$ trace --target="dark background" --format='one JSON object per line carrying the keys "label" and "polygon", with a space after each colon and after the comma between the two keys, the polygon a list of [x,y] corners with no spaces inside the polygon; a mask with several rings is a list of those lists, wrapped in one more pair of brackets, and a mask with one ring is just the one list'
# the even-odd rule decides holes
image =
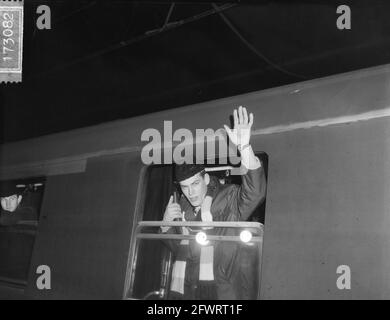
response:
{"label": "dark background", "polygon": [[[213,3],[175,3],[166,27],[162,30],[172,3],[161,1],[150,2],[65,0],[59,1],[25,0],[23,82],[18,84],[0,84],[0,143],[9,142],[187,105],[210,100],[340,73],[390,62],[390,4],[384,1],[266,1],[231,3],[229,9],[226,2],[216,6],[226,6],[222,16],[214,11]],[[340,31],[336,28],[337,5],[348,4],[352,12],[352,29]],[[48,4],[52,14],[52,30],[37,30],[37,6]]]}

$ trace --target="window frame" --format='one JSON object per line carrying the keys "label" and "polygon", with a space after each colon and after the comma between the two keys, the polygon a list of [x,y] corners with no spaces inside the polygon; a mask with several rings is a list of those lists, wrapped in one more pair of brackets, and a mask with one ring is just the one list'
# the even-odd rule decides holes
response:
{"label": "window frame", "polygon": [[[160,164],[156,165],[145,165],[141,167],[137,188],[137,193],[136,202],[132,224],[130,246],[126,273],[125,284],[123,294],[123,299],[136,299],[131,297],[134,292],[135,272],[136,272],[139,242],[137,238],[138,231],[144,215],[144,207],[146,199],[146,191],[148,184],[149,171],[151,167],[166,166],[171,166],[174,164]],[[252,222],[261,225],[261,242],[259,246],[258,258],[259,260],[259,266],[257,294],[257,299],[260,299],[262,271],[263,249],[264,223],[256,222]],[[268,161],[269,157],[267,153],[263,152],[255,152],[255,155],[259,157],[259,155],[264,154],[267,160],[267,164],[264,168],[266,177],[266,181],[268,181]],[[215,164],[212,164],[213,168],[218,166],[225,167],[230,165],[222,164],[218,164],[220,159],[214,159]],[[207,161],[210,159],[205,159],[205,164],[207,167]],[[248,221],[240,221],[244,223]],[[264,200],[266,202],[266,196]]]}
{"label": "window frame", "polygon": [[35,177],[33,178],[15,179],[5,180],[1,180],[0,183],[15,183],[15,185],[25,185],[26,187],[29,185],[36,185],[35,187],[41,186],[42,192],[40,200],[36,209],[37,211],[37,220],[32,220],[28,223],[26,223],[27,220],[20,224],[13,225],[7,226],[0,226],[0,233],[20,234],[29,235],[33,236],[33,243],[31,247],[30,256],[28,264],[28,270],[26,270],[26,278],[24,279],[13,278],[1,275],[0,276],[0,286],[5,287],[21,289],[23,290],[27,288],[28,284],[29,276],[33,258],[33,255],[36,243],[36,239],[38,235],[39,222],[41,218],[41,212],[44,199],[47,177]]}

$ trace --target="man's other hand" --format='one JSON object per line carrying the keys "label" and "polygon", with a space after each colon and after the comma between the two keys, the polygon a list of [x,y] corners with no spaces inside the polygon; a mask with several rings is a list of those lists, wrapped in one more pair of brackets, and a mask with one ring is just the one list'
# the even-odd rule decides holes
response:
{"label": "man's other hand", "polygon": [[[182,214],[180,205],[177,203],[173,203],[173,196],[170,197],[170,198],[164,214],[163,221],[166,222],[171,222],[178,218],[178,219],[182,219]],[[171,227],[164,227],[162,226],[161,228],[163,232],[165,232]]]}

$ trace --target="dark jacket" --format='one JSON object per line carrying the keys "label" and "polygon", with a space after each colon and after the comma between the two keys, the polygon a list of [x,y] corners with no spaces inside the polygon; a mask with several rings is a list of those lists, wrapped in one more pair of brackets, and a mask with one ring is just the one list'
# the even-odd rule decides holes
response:
{"label": "dark jacket", "polygon": [[[222,185],[214,176],[211,180],[208,189],[208,194],[213,197],[211,212],[213,217],[213,221],[246,221],[260,203],[264,200],[266,191],[266,181],[263,166],[255,170],[248,170],[246,174],[242,176],[242,182],[241,186],[235,185]],[[240,243],[219,241],[214,243],[214,270],[216,291],[218,299],[239,299],[240,297],[237,293],[236,285],[240,270],[241,261],[240,252]],[[197,274],[199,274],[199,246],[193,241],[191,241],[187,255],[186,283],[188,287],[197,283]],[[182,210],[185,211],[185,220],[192,221],[200,220],[200,214],[195,215],[193,208],[185,197],[181,197],[180,203]],[[206,233],[221,235],[238,235],[237,230],[233,228],[214,228]],[[166,241],[172,251],[177,254],[177,251],[180,246],[178,241]],[[169,233],[179,233],[180,231],[176,228],[170,228]],[[193,298],[193,296],[189,296],[185,294],[185,298]]]}
{"label": "dark jacket", "polygon": [[37,221],[38,217],[38,215],[35,209],[29,206],[24,206],[20,205],[14,212],[8,212],[4,210],[0,209],[0,226],[11,226],[28,221]]}

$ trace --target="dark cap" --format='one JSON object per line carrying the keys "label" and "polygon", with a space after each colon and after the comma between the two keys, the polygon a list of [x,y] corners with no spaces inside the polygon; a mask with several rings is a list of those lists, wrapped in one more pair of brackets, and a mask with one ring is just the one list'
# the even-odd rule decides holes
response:
{"label": "dark cap", "polygon": [[16,184],[17,183],[1,182],[0,183],[0,197],[7,197],[17,194],[15,195],[20,195],[23,193],[24,189],[22,186],[22,188],[18,188]]}
{"label": "dark cap", "polygon": [[204,165],[200,164],[189,164],[183,163],[185,164],[176,164],[175,167],[175,178],[177,182],[183,181],[205,170],[205,169]]}

